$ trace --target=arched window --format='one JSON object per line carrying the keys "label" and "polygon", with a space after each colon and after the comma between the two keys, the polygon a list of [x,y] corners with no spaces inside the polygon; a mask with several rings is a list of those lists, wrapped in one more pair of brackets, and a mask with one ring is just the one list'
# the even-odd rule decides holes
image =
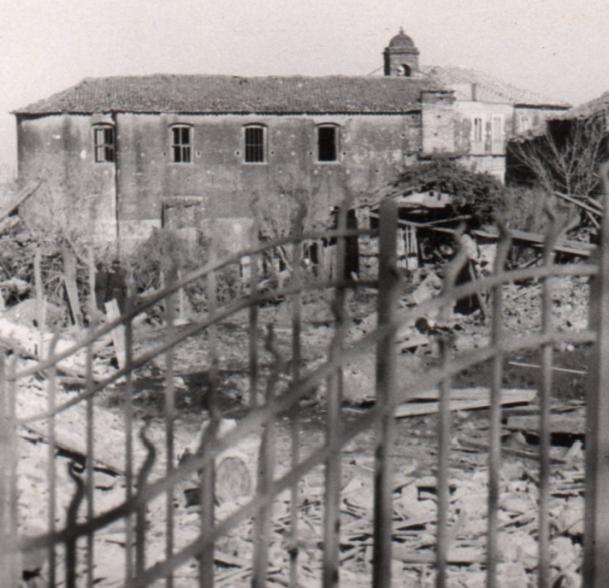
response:
{"label": "arched window", "polygon": [[334,162],[338,161],[339,138],[339,127],[334,124],[325,124],[317,126],[317,158],[319,162]]}
{"label": "arched window", "polygon": [[115,128],[110,124],[95,124],[93,128],[94,158],[96,163],[115,162]]}
{"label": "arched window", "polygon": [[255,124],[244,126],[244,162],[249,163],[265,163],[267,159],[266,154],[266,126]]}
{"label": "arched window", "polygon": [[177,124],[171,126],[170,130],[171,134],[171,161],[174,163],[192,163],[192,140],[193,130],[190,125]]}
{"label": "arched window", "polygon": [[401,64],[398,68],[397,72],[398,76],[405,77],[410,77],[411,75],[411,69],[409,65],[405,64]]}

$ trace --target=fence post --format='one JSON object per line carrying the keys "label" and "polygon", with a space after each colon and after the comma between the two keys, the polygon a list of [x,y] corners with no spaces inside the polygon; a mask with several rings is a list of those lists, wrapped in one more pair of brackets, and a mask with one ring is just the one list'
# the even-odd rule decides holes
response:
{"label": "fence post", "polygon": [[[375,455],[374,537],[374,553],[373,586],[377,588],[384,588],[391,585],[391,556],[393,511],[392,498],[392,469],[390,461],[391,448],[394,438],[395,419],[394,415],[397,392],[395,334],[385,336],[379,341],[377,347],[377,373],[376,377],[377,391],[376,404],[382,408],[377,423]],[[399,277],[397,267],[397,205],[393,199],[385,199],[380,208],[378,323],[379,328],[387,327],[394,321],[397,307]]]}
{"label": "fence post", "polygon": [[17,588],[21,571],[20,566],[20,555],[17,548],[17,456],[16,405],[16,388],[14,380],[15,371],[15,360],[11,363],[7,373],[7,363],[4,352],[0,352],[0,586],[8,588]]}
{"label": "fence post", "polygon": [[9,493],[9,475],[10,465],[8,461],[10,457],[9,440],[9,425],[7,413],[7,392],[5,362],[5,354],[0,351],[0,586],[11,586],[10,559],[11,555],[9,547],[10,543],[9,526],[10,517],[8,497]]}
{"label": "fence post", "polygon": [[604,588],[609,586],[609,558],[607,554],[609,547],[609,458],[609,365],[609,355],[609,183],[607,175],[609,171],[609,161],[600,165],[600,175],[603,185],[603,215],[598,259],[599,272],[592,284],[590,326],[597,330],[597,339],[590,369],[591,375],[587,401],[586,444],[586,469],[583,585],[587,588]]}

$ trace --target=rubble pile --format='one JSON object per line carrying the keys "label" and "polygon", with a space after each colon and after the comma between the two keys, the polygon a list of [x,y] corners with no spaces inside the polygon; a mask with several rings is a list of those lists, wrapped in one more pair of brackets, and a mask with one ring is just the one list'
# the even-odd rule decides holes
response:
{"label": "rubble pile", "polygon": [[[589,278],[577,277],[562,277],[552,279],[552,302],[553,316],[556,326],[559,330],[578,330],[587,328],[588,323],[589,285]],[[541,329],[541,313],[542,287],[539,281],[527,284],[509,284],[504,287],[505,306],[504,321],[506,328],[517,333],[523,333]]]}
{"label": "rubble pile", "polygon": [[[437,522],[437,488],[434,432],[436,417],[414,417],[404,422],[395,456],[393,558],[395,586],[433,586]],[[506,410],[502,434],[504,462],[501,469],[499,531],[501,585],[510,588],[534,587],[538,553],[537,538],[538,481],[536,433],[539,419],[535,407]],[[486,418],[464,419],[465,413],[456,413],[451,449],[449,531],[449,587],[462,588],[484,587],[488,480],[488,424]],[[578,587],[583,525],[584,457],[582,449],[584,404],[573,402],[554,406],[551,489],[551,566],[554,585]],[[341,581],[362,587],[370,584],[373,556],[372,550],[374,467],[372,436],[353,441],[344,450],[341,502]],[[48,489],[46,477],[48,451],[46,428],[45,423],[20,429],[19,500],[21,531],[27,535],[44,532],[47,519]],[[124,420],[117,410],[96,406],[94,414],[95,429],[104,433],[95,440],[95,514],[99,514],[125,501]],[[302,586],[317,586],[321,578],[324,510],[324,475],[322,467],[309,472],[299,483],[299,572]],[[261,440],[257,433],[217,458],[217,521],[226,519],[253,496]],[[76,488],[67,466],[75,461],[82,470],[86,453],[84,407],[74,406],[56,421],[58,527],[65,525],[65,513]],[[216,547],[217,582],[219,586],[249,586],[257,534],[248,519],[219,540]],[[95,534],[95,580],[100,587],[123,585],[126,527],[122,519]],[[197,539],[200,532],[199,478],[195,475],[178,483],[174,489],[173,510],[176,551]],[[268,585],[286,586],[290,544],[290,496],[285,492],[274,501],[272,532],[269,547],[270,568]],[[160,418],[149,421],[143,434],[140,422],[135,424],[134,462],[136,478],[150,454],[143,437],[155,446],[153,464],[146,478],[149,483],[162,476],[166,468],[164,423]],[[164,495],[148,503],[145,535],[147,566],[165,559],[167,510]],[[176,436],[176,454],[181,461],[194,451],[206,423],[203,416],[182,425]],[[33,378],[24,384],[18,408],[20,416],[27,416],[45,404],[43,382]],[[276,424],[277,477],[289,469],[289,426],[283,419]],[[197,566],[194,560],[177,571],[175,586],[189,587],[197,580]],[[305,454],[323,444],[324,433],[308,424],[303,449]],[[39,579],[46,578],[46,553],[27,559],[28,572]],[[79,547],[79,573],[84,573],[84,544]],[[406,448],[418,446],[423,452],[411,458]],[[224,421],[219,434],[229,431],[236,423]],[[58,390],[58,404],[74,393]],[[78,520],[85,520],[86,503],[81,504]]]}
{"label": "rubble pile", "polygon": [[[427,391],[415,402],[398,407],[397,467],[393,499],[394,516],[393,561],[395,586],[433,586],[437,527],[436,446],[437,392]],[[450,468],[449,553],[449,587],[484,587],[488,481],[488,425],[486,416],[469,412],[489,406],[489,390],[480,383],[451,391],[451,408],[454,421]],[[520,414],[504,408],[499,527],[501,586],[520,588],[536,584],[538,523],[537,420],[533,391],[505,381],[504,403],[521,405]],[[206,332],[186,340],[172,351],[177,411],[175,457],[182,461],[195,451],[208,417],[206,401],[212,357],[218,361],[218,385],[223,404],[229,398],[241,413],[249,400],[248,315],[244,311],[219,325],[213,341]],[[58,282],[58,304],[45,303],[48,331],[40,330],[31,266],[13,261],[34,256],[35,243],[17,217],[7,217],[0,226],[0,302],[0,345],[6,339],[25,367],[53,344],[63,350],[84,333],[78,326],[55,342],[50,327],[63,324],[67,315],[62,278]],[[551,548],[552,585],[570,588],[580,586],[581,547],[583,530],[584,444],[583,406],[559,404],[555,407],[552,453]],[[340,547],[341,583],[357,586],[371,585],[374,469],[372,438],[368,432],[364,442],[344,448]],[[397,336],[399,384],[411,383],[439,361],[438,339],[448,338],[456,353],[489,345],[489,322],[480,310],[466,316],[453,311],[446,313],[435,312],[403,326]],[[94,513],[98,515],[124,502],[126,494],[124,387],[119,383],[95,398]],[[164,476],[167,466],[163,387],[167,358],[162,355],[135,372],[134,471],[138,482],[151,482]],[[49,425],[44,419],[19,427],[19,525],[23,535],[45,533],[48,517]],[[56,420],[54,461],[57,489],[57,528],[63,527],[78,480],[85,480],[87,414],[84,402],[62,413]],[[324,476],[321,467],[308,473],[299,483],[299,574],[302,587],[319,586],[322,567],[324,508]],[[248,502],[255,491],[261,440],[259,432],[217,458],[217,518],[220,522]],[[291,358],[292,301],[282,300],[259,309],[259,375],[261,390],[280,359]],[[216,543],[217,586],[236,587],[250,585],[257,538],[251,520],[232,529]],[[325,360],[333,335],[332,295],[308,296],[303,303],[302,347],[303,371],[312,370]],[[534,281],[503,286],[505,328],[514,335],[541,330],[541,283]],[[126,531],[123,519],[95,533],[95,583],[102,587],[123,586]],[[582,329],[587,327],[589,288],[587,278],[553,278],[552,312],[557,329]],[[194,541],[200,533],[199,480],[197,474],[176,484],[171,508],[175,531],[174,552]],[[344,416],[351,419],[375,402],[376,358],[371,353],[344,365]],[[290,554],[290,501],[286,492],[274,502],[268,585],[287,586]],[[163,495],[147,504],[145,538],[147,567],[166,558],[167,503]],[[346,346],[359,340],[377,327],[376,301],[370,297],[348,293]],[[441,272],[428,267],[409,273],[400,302],[401,309],[410,308],[442,292]],[[18,382],[17,416],[26,417],[44,410],[48,404],[48,382],[41,374]],[[301,436],[303,456],[324,443],[324,386],[301,412],[308,431]],[[57,405],[84,390],[85,352],[58,365]],[[94,348],[94,379],[100,380],[112,373],[118,345],[110,334]],[[290,430],[287,419],[280,418],[275,429],[276,476],[289,471]],[[143,354],[164,340],[165,327],[134,324],[134,355]],[[39,581],[48,577],[46,554],[24,559],[24,570]],[[177,571],[175,587],[189,587],[196,584],[197,566],[194,560]],[[265,349],[266,325],[274,325],[275,349]],[[79,543],[79,574],[84,574],[85,542]],[[282,390],[289,379],[288,369],[279,376],[278,390]],[[85,521],[87,506],[83,500],[77,518]]]}

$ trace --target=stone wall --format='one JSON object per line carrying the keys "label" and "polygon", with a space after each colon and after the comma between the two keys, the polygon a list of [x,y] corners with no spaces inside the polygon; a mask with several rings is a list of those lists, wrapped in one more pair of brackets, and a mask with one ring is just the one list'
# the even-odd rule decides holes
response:
{"label": "stone wall", "polygon": [[115,185],[116,175],[114,163],[94,163],[92,124],[113,122],[110,117],[96,116],[55,115],[36,118],[19,118],[17,122],[18,127],[18,148],[19,176],[22,181],[42,179],[43,185],[23,208],[24,213],[37,222],[55,230],[61,226],[68,230],[77,230],[99,242],[106,242],[116,239],[116,198]]}
{"label": "stone wall", "polygon": [[[164,204],[177,196],[198,200],[198,218],[202,218],[203,230],[217,219],[252,218],[254,198],[261,207],[268,201],[280,202],[283,194],[299,190],[308,193],[318,219],[328,218],[331,208],[348,196],[358,199],[368,197],[393,178],[396,172],[416,159],[421,147],[421,117],[419,112],[399,115],[281,115],[256,116],[244,115],[163,115],[118,113],[112,118],[68,115],[22,118],[19,122],[20,175],[25,178],[43,174],[60,190],[92,195],[95,199],[92,218],[105,223],[118,219],[118,227],[113,225],[114,234],[124,243],[145,238],[153,228],[162,225]],[[96,122],[112,122],[117,130],[116,163],[98,163],[94,162],[92,125]],[[254,124],[265,125],[268,141],[266,163],[243,163],[243,125]],[[337,124],[340,133],[338,162],[317,162],[316,126],[325,123]],[[171,163],[171,128],[172,124],[186,124],[192,127],[192,163]]]}

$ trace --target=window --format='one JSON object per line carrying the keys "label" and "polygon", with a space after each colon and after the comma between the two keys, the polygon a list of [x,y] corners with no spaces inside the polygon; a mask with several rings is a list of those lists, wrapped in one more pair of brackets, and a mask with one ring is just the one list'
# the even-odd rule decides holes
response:
{"label": "window", "polygon": [[244,128],[244,161],[247,163],[264,163],[266,160],[265,135],[265,127],[257,125],[255,126],[248,126]]}
{"label": "window", "polygon": [[97,125],[93,127],[94,151],[95,162],[99,163],[115,161],[115,138],[114,127],[108,124],[101,125]]}
{"label": "window", "polygon": [[192,160],[191,152],[192,144],[192,130],[190,126],[180,125],[171,126],[171,152],[172,162],[177,163],[190,163]]}
{"label": "window", "polygon": [[402,64],[398,67],[397,71],[397,75],[401,77],[410,77],[411,75],[411,68],[406,64]]}
{"label": "window", "polygon": [[338,127],[333,125],[326,125],[317,127],[318,159],[319,162],[336,162],[338,159]]}
{"label": "window", "polygon": [[482,118],[476,117],[474,120],[474,124],[473,128],[474,134],[473,141],[476,143],[481,143],[483,136],[483,122]]}
{"label": "window", "polygon": [[493,152],[501,152],[503,145],[503,121],[502,117],[498,116],[494,116],[492,122],[492,132]]}

